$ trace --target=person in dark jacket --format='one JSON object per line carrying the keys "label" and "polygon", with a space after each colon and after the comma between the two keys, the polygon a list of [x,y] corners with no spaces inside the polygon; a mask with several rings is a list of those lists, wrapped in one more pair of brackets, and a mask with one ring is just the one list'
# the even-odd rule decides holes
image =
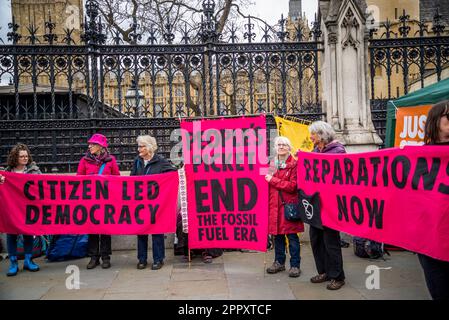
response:
{"label": "person in dark jacket", "polygon": [[[77,175],[93,175],[97,174],[104,175],[121,175],[115,157],[109,153],[107,139],[104,135],[96,133],[88,141],[88,150],[85,155],[80,161],[77,171]],[[100,264],[100,255],[102,261],[101,268],[106,269],[111,267],[110,256],[112,254],[111,243],[111,236],[107,235],[89,234],[88,241],[88,254],[91,259],[87,265],[87,269],[92,269]]]}
{"label": "person in dark jacket", "polygon": [[289,221],[285,219],[284,212],[284,203],[297,203],[297,163],[291,154],[292,147],[289,139],[285,137],[280,136],[275,138],[274,143],[275,158],[274,162],[271,166],[273,172],[266,175],[265,178],[269,185],[269,234],[274,236],[275,259],[272,265],[265,270],[270,274],[274,274],[285,270],[286,254],[286,237],[288,238],[290,258],[290,264],[289,277],[299,277],[301,272],[300,267],[300,245],[298,233],[304,231],[304,224],[300,221]]}
{"label": "person in dark jacket", "polygon": [[[310,279],[311,283],[321,283],[331,280],[326,289],[333,290],[339,290],[345,283],[345,276],[343,268],[343,261],[341,247],[340,232],[323,226],[323,230],[310,225],[310,239],[315,262],[318,274]],[[322,121],[315,121],[308,127],[311,135],[311,139],[314,144],[314,148],[313,152],[320,153],[346,153],[344,146],[339,142],[335,140],[335,132],[331,126],[327,123]]]}
{"label": "person in dark jacket", "polygon": [[[439,260],[423,254],[418,254],[419,260],[424,272],[427,287],[433,300],[449,300],[449,262],[447,261]],[[426,145],[442,146],[443,145],[449,146],[449,100],[447,100],[436,104],[429,110],[425,126],[425,134],[424,141]]]}
{"label": "person in dark jacket", "polygon": [[[33,160],[29,148],[25,144],[19,143],[13,147],[8,156],[6,171],[11,172],[29,174],[42,174],[39,168]],[[17,275],[19,267],[18,268],[17,249],[17,241],[18,235],[14,234],[7,234],[7,248],[10,261],[10,266],[7,273],[7,276],[13,276]],[[34,238],[33,235],[23,235],[25,259],[24,262],[23,269],[35,272],[40,270],[39,266],[32,261],[32,254]],[[5,176],[0,175],[0,185],[6,182]]]}
{"label": "person in dark jacket", "polygon": [[[177,170],[176,168],[170,164],[168,160],[156,153],[157,145],[155,138],[147,135],[137,137],[138,151],[138,155],[134,160],[131,172],[131,176],[158,174]],[[164,234],[152,234],[152,243],[153,259],[152,270],[157,270],[163,267],[165,256]],[[137,256],[138,260],[137,269],[145,269],[147,265],[148,239],[148,235],[137,235],[138,245],[138,252]]]}

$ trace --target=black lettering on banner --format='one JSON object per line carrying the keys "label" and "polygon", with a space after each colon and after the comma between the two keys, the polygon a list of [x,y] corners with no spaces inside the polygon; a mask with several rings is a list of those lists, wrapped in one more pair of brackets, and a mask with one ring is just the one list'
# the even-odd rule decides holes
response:
{"label": "black lettering on banner", "polygon": [[104,224],[115,224],[114,216],[115,212],[115,207],[112,205],[106,204],[105,207],[104,220]]}
{"label": "black lettering on banner", "polygon": [[139,205],[135,208],[135,219],[137,224],[144,224],[144,220],[140,219],[139,213],[144,209],[144,205],[141,204]]}
{"label": "black lettering on banner", "polygon": [[[411,163],[409,159],[407,157],[403,156],[398,156],[393,159],[391,166],[391,170],[392,180],[394,184],[397,188],[403,189],[406,185],[409,173],[410,173]],[[401,180],[398,179],[397,167],[400,162],[402,165],[402,171]]]}
{"label": "black lettering on banner", "polygon": [[371,206],[371,203],[369,199],[365,199],[367,209],[369,217],[369,227],[373,227],[373,221],[375,222],[375,226],[378,230],[383,228],[383,216],[384,204],[384,200],[380,200],[380,207],[377,199],[373,199],[373,203]]}
{"label": "black lettering on banner", "polygon": [[[351,199],[351,215],[353,219],[356,224],[361,225],[363,222],[364,218],[363,205],[361,201],[358,197],[354,196],[352,196]],[[356,215],[355,204],[357,204],[358,209],[359,213],[359,216]]]}
{"label": "black lettering on banner", "polygon": [[126,205],[124,205],[121,210],[120,217],[118,221],[118,224],[123,224],[125,221],[127,224],[131,224],[131,219],[129,207]]}
{"label": "black lettering on banner", "polygon": [[208,199],[208,193],[206,192],[202,192],[201,188],[207,186],[208,182],[205,180],[197,180],[194,182],[195,188],[195,196],[197,212],[199,213],[208,212],[210,211],[210,206],[203,205],[203,201]]}
{"label": "black lettering on banner", "polygon": [[49,205],[43,205],[42,208],[42,224],[45,225],[50,225],[51,223],[50,219],[49,219],[51,216],[51,206]]}
{"label": "black lettering on banner", "polygon": [[310,175],[311,165],[309,160],[308,159],[304,159],[303,162],[304,167],[305,171],[305,181],[310,181],[311,179],[310,180]]}
{"label": "black lettering on banner", "polygon": [[326,183],[325,178],[330,172],[330,162],[328,160],[324,159],[322,161],[322,183]]}
{"label": "black lettering on banner", "polygon": [[26,198],[30,200],[36,200],[35,196],[32,195],[29,191],[30,186],[33,185],[34,185],[34,181],[27,181],[24,185],[24,190],[23,192]]}
{"label": "black lettering on banner", "polygon": [[41,180],[38,181],[39,196],[42,201],[44,198],[44,192],[43,181]]}
{"label": "black lettering on banner", "polygon": [[65,181],[60,181],[61,190],[60,190],[61,192],[61,196],[60,194],[61,200],[66,200],[66,188]]}
{"label": "black lettering on banner", "polygon": [[344,158],[344,164],[346,180],[345,184],[349,184],[353,185],[354,183],[353,172],[353,168],[354,166],[352,160],[348,158]]}
{"label": "black lettering on banner", "polygon": [[58,185],[58,181],[54,181],[51,180],[47,181],[47,183],[50,187],[50,198],[51,200],[55,200],[56,198],[56,185]]}
{"label": "black lettering on banner", "polygon": [[95,218],[95,211],[99,209],[100,209],[100,205],[97,204],[92,206],[89,212],[90,221],[95,225],[99,225],[100,223],[100,221],[96,219]]}
{"label": "black lettering on banner", "polygon": [[122,196],[122,200],[131,200],[131,197],[127,194],[128,190],[128,185],[126,181],[123,181]]}
{"label": "black lettering on banner", "polygon": [[382,175],[383,177],[384,187],[388,187],[388,169],[389,158],[390,157],[386,156],[384,158],[384,163]]}
{"label": "black lettering on banner", "polygon": [[157,198],[159,194],[159,184],[155,181],[149,181],[147,185],[147,193],[148,191],[147,198],[148,200],[152,200]]}
{"label": "black lettering on banner", "polygon": [[68,184],[72,186],[73,187],[70,194],[69,199],[70,200],[79,200],[79,196],[76,195],[78,189],[80,184],[80,181],[68,181]]}
{"label": "black lettering on banner", "polygon": [[99,200],[102,198],[103,199],[108,200],[109,198],[109,189],[108,187],[109,181],[104,181],[104,182],[96,180],[96,199]]}
{"label": "black lettering on banner", "polygon": [[150,204],[149,207],[150,214],[151,220],[150,219],[151,224],[156,224],[156,214],[159,208],[159,204],[158,204],[155,206],[154,206]]}
{"label": "black lettering on banner", "polygon": [[26,208],[26,217],[25,224],[35,224],[39,219],[39,215],[40,215],[39,211],[39,207],[38,207],[34,205],[27,205]]}
{"label": "black lettering on banner", "polygon": [[359,158],[358,174],[357,185],[361,185],[362,182],[364,182],[365,186],[368,186],[368,171],[366,165],[366,160],[363,158]]}
{"label": "black lettering on banner", "polygon": [[317,182],[319,182],[318,173],[319,170],[318,169],[319,160],[318,159],[314,159],[313,162],[313,182],[319,183]]}
{"label": "black lettering on banner", "polygon": [[347,223],[348,222],[349,222],[348,210],[347,205],[346,196],[339,197],[341,196],[337,195],[338,211],[338,219],[340,222],[343,218],[344,217]]}
{"label": "black lettering on banner", "polygon": [[[78,205],[74,208],[73,213],[73,220],[76,225],[84,225],[87,220],[88,216],[88,212],[85,206],[83,205]],[[78,212],[81,212],[81,218],[78,217]]]}
{"label": "black lettering on banner", "polygon": [[378,167],[381,161],[382,160],[378,157],[372,157],[374,158],[370,158],[370,162],[373,166],[373,175],[372,186],[376,187],[377,185],[377,179]]}
{"label": "black lettering on banner", "polygon": [[143,187],[143,182],[141,181],[135,181],[134,198],[136,200],[143,200],[142,194],[143,190],[142,185]]}
{"label": "black lettering on banner", "polygon": [[85,200],[91,200],[91,193],[90,195],[91,189],[91,180],[84,180],[83,182],[82,199]]}
{"label": "black lettering on banner", "polygon": [[432,158],[432,165],[429,173],[427,159],[423,157],[419,157],[418,159],[416,168],[413,176],[412,183],[412,189],[417,190],[421,179],[423,180],[423,186],[424,190],[433,190],[439,170],[441,163],[441,158]]}
{"label": "black lettering on banner", "polygon": [[[441,183],[439,185],[438,191],[441,193],[445,194],[449,194],[449,185],[448,185]],[[449,175],[449,161],[446,168],[446,173],[448,177]]]}
{"label": "black lettering on banner", "polygon": [[70,225],[70,207],[69,205],[65,205],[63,206],[57,206],[56,210],[55,225],[60,224],[65,224]]}
{"label": "black lettering on banner", "polygon": [[234,207],[233,188],[232,179],[225,179],[225,190],[223,190],[222,186],[219,180],[213,179],[209,182],[211,183],[212,197],[212,201],[213,211],[217,212],[221,211],[220,208],[220,198],[223,205],[226,211],[234,211]]}
{"label": "black lettering on banner", "polygon": [[340,165],[340,164],[338,159],[335,159],[334,164],[334,175],[333,177],[332,184],[334,184],[338,181],[340,184],[341,186],[343,183],[342,171]]}
{"label": "black lettering on banner", "polygon": [[[238,204],[238,210],[241,211],[249,211],[253,209],[257,203],[258,195],[258,190],[256,185],[253,180],[252,180],[248,178],[238,178],[237,181]],[[250,197],[247,203],[245,203],[245,186],[249,188],[249,193]]]}

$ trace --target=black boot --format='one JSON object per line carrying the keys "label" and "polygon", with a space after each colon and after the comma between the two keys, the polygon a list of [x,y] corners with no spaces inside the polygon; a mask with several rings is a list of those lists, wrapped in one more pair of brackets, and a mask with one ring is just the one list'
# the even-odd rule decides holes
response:
{"label": "black boot", "polygon": [[111,267],[110,258],[111,257],[102,257],[102,263],[101,267],[104,269],[107,269]]}
{"label": "black boot", "polygon": [[88,264],[87,267],[87,269],[92,269],[99,265],[100,264],[99,259],[98,257],[91,257],[91,259]]}

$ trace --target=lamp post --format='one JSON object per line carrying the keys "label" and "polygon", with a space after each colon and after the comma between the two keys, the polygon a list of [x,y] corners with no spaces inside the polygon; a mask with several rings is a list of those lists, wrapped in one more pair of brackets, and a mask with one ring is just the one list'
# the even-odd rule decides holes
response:
{"label": "lamp post", "polygon": [[126,103],[130,111],[133,107],[135,111],[135,116],[137,119],[140,115],[140,109],[142,105],[144,100],[144,96],[143,92],[139,89],[135,81],[133,80],[132,79],[131,86],[128,90],[125,96]]}

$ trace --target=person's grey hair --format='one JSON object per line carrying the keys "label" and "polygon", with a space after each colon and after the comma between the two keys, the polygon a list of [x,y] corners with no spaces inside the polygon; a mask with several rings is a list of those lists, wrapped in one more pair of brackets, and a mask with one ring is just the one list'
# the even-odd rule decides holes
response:
{"label": "person's grey hair", "polygon": [[277,154],[277,148],[276,148],[279,143],[285,144],[288,145],[289,149],[290,153],[291,152],[293,147],[292,146],[291,142],[287,137],[283,136],[277,136],[274,140],[274,153]]}
{"label": "person's grey hair", "polygon": [[312,134],[316,134],[320,140],[324,142],[326,145],[335,140],[336,136],[335,132],[331,125],[326,122],[322,121],[314,121],[309,127],[309,132]]}
{"label": "person's grey hair", "polygon": [[137,144],[139,144],[146,145],[148,149],[151,153],[155,153],[157,149],[158,148],[157,143],[155,138],[149,135],[141,135],[143,136],[138,136],[136,140],[137,140]]}

